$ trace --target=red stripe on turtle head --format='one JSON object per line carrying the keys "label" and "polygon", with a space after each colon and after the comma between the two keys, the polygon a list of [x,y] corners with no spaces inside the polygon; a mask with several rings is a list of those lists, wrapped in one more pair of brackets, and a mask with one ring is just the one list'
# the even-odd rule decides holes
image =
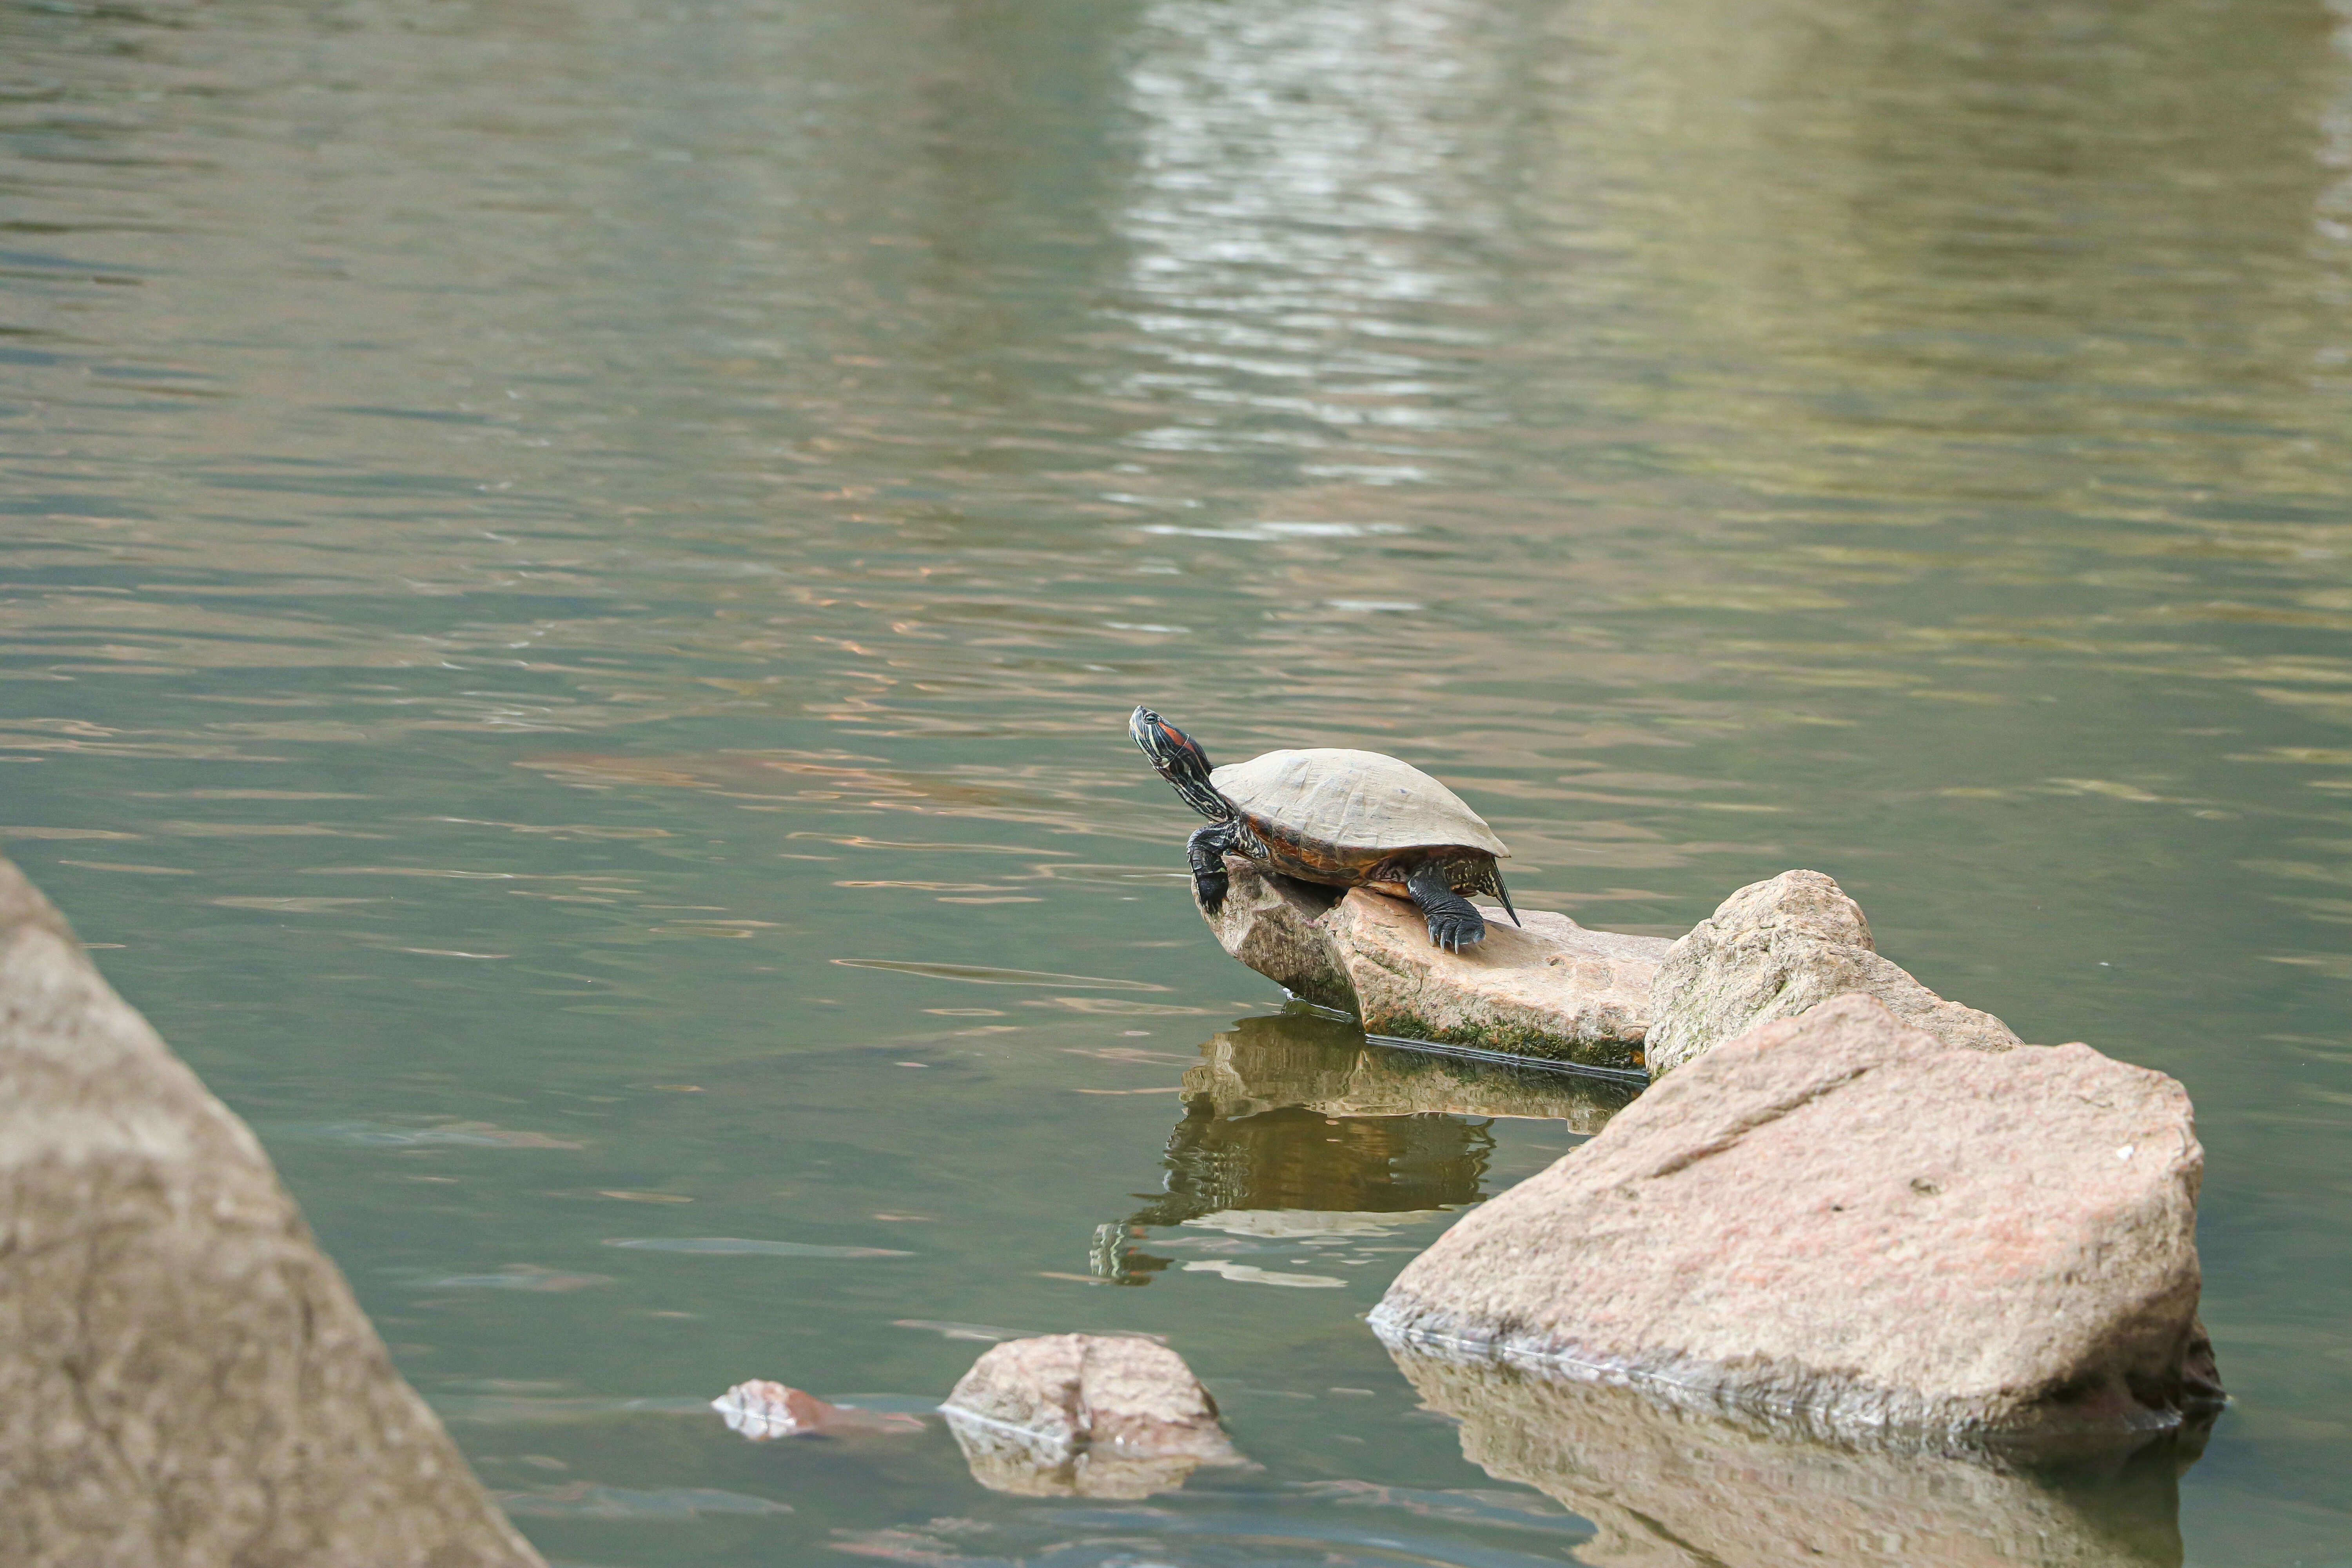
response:
{"label": "red stripe on turtle head", "polygon": [[1210,780],[1212,766],[1202,746],[1149,708],[1139,706],[1129,719],[1132,737],[1158,770],[1194,810],[1214,821],[1230,817],[1233,809],[1217,793]]}

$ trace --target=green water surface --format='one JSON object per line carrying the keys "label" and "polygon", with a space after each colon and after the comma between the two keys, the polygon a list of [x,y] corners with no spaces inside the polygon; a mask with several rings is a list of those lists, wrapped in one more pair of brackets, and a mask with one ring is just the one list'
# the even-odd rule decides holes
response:
{"label": "green water surface", "polygon": [[[2127,1563],[2352,1563],[2352,59],[2342,17],[2319,3],[1589,0],[6,0],[0,4],[0,841],[73,917],[110,977],[259,1134],[408,1374],[551,1559],[601,1567],[886,1561],[961,1567],[1681,1562],[1466,1458],[1359,1319],[1452,1215],[1572,1147],[1591,1107],[1470,1071],[1449,1088],[1312,1018],[1215,950],[1186,900],[1182,809],[1125,739],[1128,708],[1150,701],[1227,760],[1297,743],[1390,750],[1453,784],[1509,841],[1517,901],[1627,931],[1678,935],[1737,886],[1800,865],[1837,876],[1897,963],[2037,1041],[2082,1039],[2185,1082],[2205,1142],[2204,1309],[2235,1404],[2180,1479],[2052,1492]],[[996,1336],[1069,1329],[1159,1333],[1202,1374],[1252,1462],[1149,1500],[1013,1496],[977,1485],[945,1430],[751,1445],[705,1407],[746,1377],[923,1412]],[[1854,1563],[1932,1560],[1897,1531]]]}

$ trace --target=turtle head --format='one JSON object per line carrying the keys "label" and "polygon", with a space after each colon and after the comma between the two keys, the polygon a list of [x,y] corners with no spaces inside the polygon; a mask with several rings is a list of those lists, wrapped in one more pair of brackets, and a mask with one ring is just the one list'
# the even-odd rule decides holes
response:
{"label": "turtle head", "polygon": [[1130,735],[1152,764],[1192,809],[1213,822],[1232,818],[1234,811],[1211,783],[1211,763],[1199,744],[1150,709],[1139,706],[1130,717]]}

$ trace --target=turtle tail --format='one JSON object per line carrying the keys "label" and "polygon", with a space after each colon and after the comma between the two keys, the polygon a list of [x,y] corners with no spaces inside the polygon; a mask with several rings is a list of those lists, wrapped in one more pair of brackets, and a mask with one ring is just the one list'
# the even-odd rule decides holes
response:
{"label": "turtle tail", "polygon": [[1497,864],[1490,861],[1485,873],[1485,890],[1490,891],[1498,899],[1515,924],[1524,930],[1524,923],[1517,915],[1505,884]]}
{"label": "turtle tail", "polygon": [[[1466,894],[1488,894],[1498,900],[1515,925],[1524,928],[1524,924],[1513,905],[1496,861],[1491,857],[1479,854],[1461,853],[1446,861],[1446,881],[1453,891]],[[1370,880],[1384,879],[1386,867],[1375,870]]]}

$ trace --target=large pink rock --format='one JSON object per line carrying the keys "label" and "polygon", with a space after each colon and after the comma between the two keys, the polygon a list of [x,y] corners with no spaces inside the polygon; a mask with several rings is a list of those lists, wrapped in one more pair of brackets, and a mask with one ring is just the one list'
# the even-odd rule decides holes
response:
{"label": "large pink rock", "polygon": [[1489,922],[1486,940],[1457,954],[1430,942],[1424,916],[1410,902],[1363,889],[1340,891],[1263,874],[1240,857],[1228,856],[1230,890],[1218,914],[1204,917],[1227,952],[1300,997],[1355,1015],[1368,1032],[1601,1066],[1639,1068],[1649,1019],[1653,975],[1670,945],[1664,939],[1588,930],[1563,914],[1524,911],[1524,930],[1495,908],[1481,906]]}
{"label": "large pink rock", "polygon": [[2187,1096],[2174,1080],[2074,1045],[1988,1053],[1955,1048],[1901,1023],[1875,998],[1848,994],[1725,1043],[1652,1088],[1587,1144],[1466,1216],[1402,1273],[1370,1319],[1384,1337],[1545,1363],[1572,1375],[1633,1383],[1666,1397],[1777,1414],[1830,1431],[2146,1432],[2178,1424],[2185,1408],[2218,1396],[2208,1344],[2195,1320],[2200,1281],[2193,1232],[2202,1159]]}

